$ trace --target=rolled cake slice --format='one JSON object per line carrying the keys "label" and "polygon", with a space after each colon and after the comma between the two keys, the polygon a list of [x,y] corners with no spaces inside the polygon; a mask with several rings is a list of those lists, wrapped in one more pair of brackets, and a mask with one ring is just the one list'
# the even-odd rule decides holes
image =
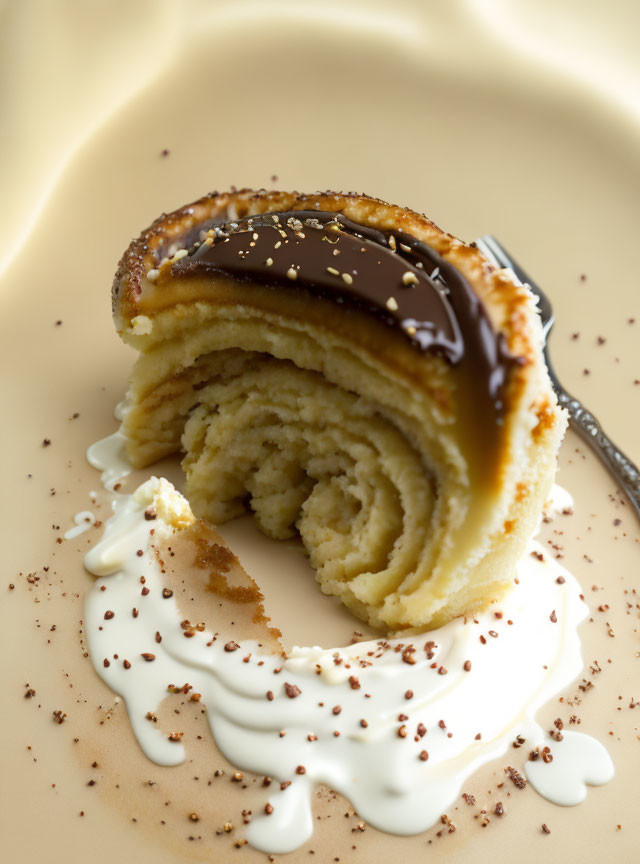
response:
{"label": "rolled cake slice", "polygon": [[114,319],[121,338],[141,352],[132,373],[123,426],[131,462],[140,467],[181,449],[188,498],[197,515],[219,524],[251,508],[261,529],[274,539],[300,534],[323,591],[339,596],[357,615],[386,630],[434,627],[496,599],[512,578],[514,565],[534,531],[555,472],[557,451],[565,425],[543,363],[541,326],[532,294],[508,272],[495,269],[477,249],[443,232],[422,215],[361,195],[241,191],[210,195],[158,220],[131,244],[121,260],[113,286]]}

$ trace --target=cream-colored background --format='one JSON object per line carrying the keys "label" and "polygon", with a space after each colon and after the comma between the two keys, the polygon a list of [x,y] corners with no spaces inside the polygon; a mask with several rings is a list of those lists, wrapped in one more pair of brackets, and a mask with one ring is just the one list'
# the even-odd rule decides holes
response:
{"label": "cream-colored background", "polygon": [[430,59],[454,68],[456,75],[484,75],[489,84],[493,76],[526,79],[536,65],[535,77],[560,75],[562,86],[574,86],[573,98],[602,99],[640,123],[640,66],[637,48],[640,12],[634,0],[617,0],[612,4],[566,0],[560,4],[551,0],[461,0],[421,3],[414,0],[399,0],[392,5],[378,1],[341,3],[336,0],[302,3],[292,0],[217,2],[213,0],[107,0],[1,0],[0,7],[0,99],[3,110],[3,133],[0,145],[4,207],[0,219],[0,267],[4,267],[20,247],[53,186],[79,146],[124,103],[150,83],[201,35],[214,40],[249,21],[257,28],[295,29],[322,26],[330,30],[339,27],[355,39],[372,35],[383,41],[398,39],[413,56],[426,51]]}
{"label": "cream-colored background", "polygon": [[[562,281],[556,256],[571,256],[581,268],[573,235],[599,236],[598,223],[609,220],[621,194],[632,207],[640,200],[640,175],[636,163],[640,117],[639,4],[632,0],[605,3],[557,0],[353,0],[228,0],[0,0],[0,189],[0,275],[21,248],[40,217],[57,183],[87,140],[136,97],[170,79],[194,55],[204,54],[217,77],[201,81],[202,96],[175,92],[164,104],[163,143],[149,144],[149,158],[176,140],[172,122],[193,98],[215,112],[220,95],[228,112],[207,130],[219,141],[209,148],[219,170],[204,169],[199,180],[162,189],[165,178],[157,174],[159,208],[140,207],[142,222],[131,221],[122,235],[124,240],[158,213],[225,182],[267,185],[274,171],[283,184],[299,183],[314,155],[290,144],[297,139],[295,98],[286,112],[287,91],[304,77],[323,76],[322,66],[341,58],[346,76],[365,60],[356,85],[341,79],[353,102],[339,92],[326,95],[338,116],[320,113],[308,136],[322,143],[322,164],[311,171],[312,185],[352,187],[366,181],[366,191],[415,206],[465,238],[491,230],[510,243],[548,288]],[[386,125],[384,100],[367,101],[375,111],[361,126],[357,90],[367,88],[367,64],[397,80],[388,88],[402,105],[406,75],[423,75],[423,100],[414,105],[407,99],[402,123],[383,158],[376,140]],[[403,156],[409,138],[415,138],[415,115],[429,110],[431,85],[444,94],[433,101],[440,115],[430,128],[433,137],[464,136],[464,140],[439,141],[438,156],[448,156],[448,166],[432,164],[430,139],[410,143],[416,163],[409,172]],[[569,388],[578,389],[604,417],[618,412],[618,391],[576,378],[571,368],[560,368]],[[234,140],[232,161],[218,139],[231,140],[250,118],[232,117],[234,97],[248,87],[260,89],[249,127],[261,143]],[[606,186],[592,194],[577,225],[567,225],[555,196],[588,194],[578,178],[583,170]],[[576,329],[600,299],[590,286],[582,286],[586,302],[563,304],[556,288],[558,311],[572,314]],[[250,83],[242,75],[244,56],[256,39],[265,55],[264,73]],[[289,80],[276,81],[269,68],[270,53],[290,50],[295,59]],[[371,163],[362,152],[345,159],[355,123],[365,151],[368,134],[380,169],[371,176]],[[465,104],[446,104],[446,97],[459,89],[474,101],[474,110],[465,122]],[[503,218],[487,220],[486,197],[503,198]],[[633,449],[633,426],[627,423],[618,435],[626,449]],[[304,68],[307,40],[318,50],[310,52],[320,67]],[[399,160],[405,179],[415,170],[415,182],[393,183]],[[597,311],[604,325],[615,321],[608,303]],[[590,162],[583,159],[581,136],[589,137]],[[456,183],[434,183],[435,176],[448,176],[453,169]],[[600,255],[605,276],[610,256]],[[557,171],[572,171],[560,184]],[[183,159],[194,153],[192,146],[182,150]],[[542,123],[534,111],[543,103]],[[573,126],[573,140],[561,126]],[[549,174],[540,170],[548,158]]]}
{"label": "cream-colored background", "polygon": [[[207,843],[188,843],[184,812],[172,812],[173,834],[160,834],[138,785],[150,769],[131,741],[121,708],[108,735],[95,724],[112,698],[80,656],[78,635],[88,577],[79,563],[89,538],[58,545],[54,541],[97,486],[97,475],[83,463],[85,446],[113,429],[112,407],[122,394],[132,357],[112,333],[108,284],[127,241],[157,215],[213,189],[236,185],[293,187],[357,189],[414,207],[466,240],[488,231],[499,236],[551,295],[559,318],[552,350],[563,381],[586,401],[629,454],[640,460],[637,432],[640,419],[640,307],[636,249],[640,212],[640,66],[636,47],[640,8],[633,0],[602,3],[487,0],[394,3],[176,0],[90,2],[5,2],[0,4],[0,307],[1,385],[5,409],[0,438],[6,493],[0,502],[5,572],[1,605],[4,695],[0,829],[7,855],[16,862],[102,860],[265,860],[216,837],[212,827],[234,790],[212,793],[212,821],[198,823]],[[454,854],[461,863],[517,855],[519,860],[633,861],[640,841],[637,824],[638,711],[626,707],[638,692],[637,596],[623,593],[637,585],[640,560],[637,524],[596,462],[569,436],[562,450],[561,478],[577,496],[576,515],[548,529],[550,539],[567,545],[564,559],[582,581],[595,621],[584,625],[585,662],[598,658],[604,670],[580,709],[584,729],[608,742],[618,777],[579,808],[560,811],[528,792],[507,806],[508,818],[483,831],[467,812],[449,813],[461,826],[456,835],[397,840],[369,830],[355,839],[329,807],[311,845],[321,861],[439,860]],[[319,594],[298,558],[268,544],[240,522],[224,531],[249,570],[265,585],[269,608],[290,641],[346,639],[354,623]],[[488,782],[498,783],[504,759],[466,786],[488,805]],[[89,756],[100,749],[105,775],[88,793]],[[134,771],[125,790],[119,798],[112,789],[120,758]],[[61,728],[51,722],[51,710],[62,707],[70,716]],[[37,702],[21,697],[27,680],[38,690]],[[153,770],[171,791],[175,775]],[[553,827],[550,837],[540,835],[541,820]],[[306,848],[288,860],[310,860]]]}

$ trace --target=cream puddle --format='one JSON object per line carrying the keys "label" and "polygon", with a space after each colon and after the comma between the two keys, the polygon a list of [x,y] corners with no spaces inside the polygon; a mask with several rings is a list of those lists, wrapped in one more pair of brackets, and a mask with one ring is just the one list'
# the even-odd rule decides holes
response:
{"label": "cream puddle", "polygon": [[550,737],[546,745],[551,747],[554,758],[547,764],[540,759],[528,762],[525,771],[529,781],[539,794],[556,804],[566,806],[577,805],[585,799],[587,792],[587,785],[602,785],[614,777],[614,767],[610,757],[603,745],[592,737],[571,731],[564,731],[560,747]]}
{"label": "cream puddle", "polygon": [[[189,686],[201,696],[217,746],[234,765],[275,778],[263,798],[273,811],[254,816],[246,835],[251,845],[267,852],[284,853],[299,847],[312,834],[311,791],[321,782],[347,796],[362,819],[391,834],[417,834],[432,826],[458,794],[463,782],[476,768],[505,752],[517,734],[525,738],[527,751],[549,746],[554,760],[527,763],[527,777],[540,794],[558,803],[573,804],[583,799],[586,784],[603,784],[614,774],[610,758],[600,744],[582,733],[567,733],[562,741],[551,740],[534,719],[536,711],[583,669],[577,627],[587,614],[577,581],[534,542],[520,563],[516,583],[500,604],[472,620],[459,619],[422,637],[364,642],[330,650],[315,647],[295,648],[285,658],[263,653],[256,642],[243,641],[237,649],[225,651],[225,638],[215,636],[228,622],[209,621],[206,628],[185,640],[176,598],[162,596],[163,578],[151,544],[171,536],[191,519],[188,504],[167,481],[152,478],[130,496],[118,495],[103,537],[86,556],[86,567],[99,577],[87,598],[85,619],[89,649],[97,673],[125,700],[134,732],[147,757],[162,765],[176,765],[186,757],[181,743],[170,739],[172,732],[147,719],[167,695],[169,685]],[[120,463],[110,472],[106,446],[97,460],[112,484]],[[148,506],[158,513],[152,522],[144,518]]]}
{"label": "cream puddle", "polygon": [[132,468],[126,457],[125,450],[125,437],[119,430],[114,433],[96,442],[89,447],[86,454],[87,461],[95,468],[101,471],[101,482],[108,491],[115,491],[116,486],[131,473]]}

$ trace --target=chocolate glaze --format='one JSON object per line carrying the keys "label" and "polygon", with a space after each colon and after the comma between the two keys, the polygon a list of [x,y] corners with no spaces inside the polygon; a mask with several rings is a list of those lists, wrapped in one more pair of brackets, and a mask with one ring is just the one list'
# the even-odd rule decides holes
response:
{"label": "chocolate glaze", "polygon": [[188,256],[173,265],[173,274],[221,273],[239,280],[255,281],[278,288],[301,290],[370,311],[390,326],[400,328],[418,350],[440,355],[453,365],[463,364],[475,369],[474,378],[499,417],[503,408],[502,391],[510,367],[521,361],[509,353],[503,336],[493,329],[484,306],[462,274],[425,243],[404,232],[385,232],[355,223],[340,213],[317,211],[293,211],[261,214],[233,222],[202,226],[201,238],[209,230],[209,240],[193,247]]}

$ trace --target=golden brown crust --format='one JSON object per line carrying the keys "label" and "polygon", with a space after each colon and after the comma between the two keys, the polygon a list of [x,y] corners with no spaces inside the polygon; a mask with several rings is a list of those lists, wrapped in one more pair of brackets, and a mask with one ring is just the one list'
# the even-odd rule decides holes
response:
{"label": "golden brown crust", "polygon": [[[541,348],[540,335],[532,325],[531,297],[527,289],[516,283],[507,271],[496,269],[474,245],[465,243],[441,229],[424,215],[370,196],[348,193],[329,192],[309,194],[275,191],[243,189],[224,193],[213,192],[171,213],[162,215],[131,244],[121,259],[113,284],[113,310],[117,329],[122,333],[130,330],[132,320],[138,315],[149,316],[162,309],[164,292],[171,305],[182,296],[172,293],[178,283],[170,266],[164,267],[154,285],[145,277],[179,249],[191,246],[199,238],[199,227],[218,217],[230,221],[265,212],[307,210],[340,212],[353,221],[375,229],[407,233],[426,243],[463,275],[482,302],[494,330],[502,336],[511,355],[522,362],[509,364],[501,396],[506,409],[505,422],[498,434],[488,434],[486,424],[473,423],[473,415],[467,419],[471,437],[470,446],[487,450],[488,462],[494,461],[489,451],[497,457],[493,477],[498,483],[504,468],[503,442],[510,436],[508,417],[516,417],[528,392],[531,363],[535,365]],[[371,327],[371,333],[381,331],[380,337],[395,343],[388,353],[395,357],[406,337],[403,332]],[[467,394],[473,392],[474,384],[471,379],[467,384]],[[531,405],[533,412],[541,410],[543,405]],[[189,294],[186,290],[183,301],[189,302]],[[374,316],[364,315],[374,325]],[[419,370],[423,364],[411,362]]]}
{"label": "golden brown crust", "polygon": [[526,291],[517,289],[509,275],[495,268],[475,246],[464,243],[441,229],[424,215],[370,196],[348,193],[329,192],[310,194],[261,190],[243,189],[224,193],[213,192],[171,213],[161,215],[128,247],[119,264],[113,283],[112,297],[114,314],[118,326],[127,325],[138,313],[138,305],[143,292],[146,273],[155,268],[172,243],[178,243],[201,224],[231,209],[234,219],[271,211],[313,209],[341,212],[354,221],[378,229],[393,229],[411,234],[426,243],[464,275],[484,304],[494,328],[504,335],[509,349],[513,355],[530,360],[535,349],[531,342],[527,308],[528,299]]}
{"label": "golden brown crust", "polygon": [[[280,538],[297,525],[325,592],[338,594],[353,611],[380,627],[432,627],[495,598],[510,578],[510,569],[534,528],[551,481],[564,420],[557,407],[542,357],[542,331],[532,296],[509,272],[495,268],[474,245],[463,243],[418,213],[363,195],[326,192],[312,194],[243,190],[209,195],[155,221],[124,253],[113,286],[114,318],[124,340],[141,351],[132,379],[124,428],[132,460],[139,466],[182,448],[190,498],[198,513],[216,522],[238,515],[248,494],[264,533]],[[371,308],[347,308],[331,298],[302,291],[272,290],[258,281],[227,278],[224,274],[195,273],[174,264],[218,221],[231,222],[262,213],[300,211],[341,212],[349,221],[390,234],[408,234],[425,243],[461,274],[483,304],[494,331],[495,345],[508,348],[500,411],[485,397],[487,380],[471,351],[457,365],[434,353],[416,351],[405,329],[387,326]],[[366,481],[360,493],[362,519],[355,519],[349,490],[327,479],[338,463],[324,460],[329,446],[333,455],[344,454],[341,473],[354,467],[353,489],[367,476],[376,490],[372,498]],[[302,479],[312,470],[319,471],[312,496]],[[290,423],[291,410],[303,403],[302,422]],[[348,531],[331,531],[337,513]],[[377,420],[361,423],[360,411]]]}

